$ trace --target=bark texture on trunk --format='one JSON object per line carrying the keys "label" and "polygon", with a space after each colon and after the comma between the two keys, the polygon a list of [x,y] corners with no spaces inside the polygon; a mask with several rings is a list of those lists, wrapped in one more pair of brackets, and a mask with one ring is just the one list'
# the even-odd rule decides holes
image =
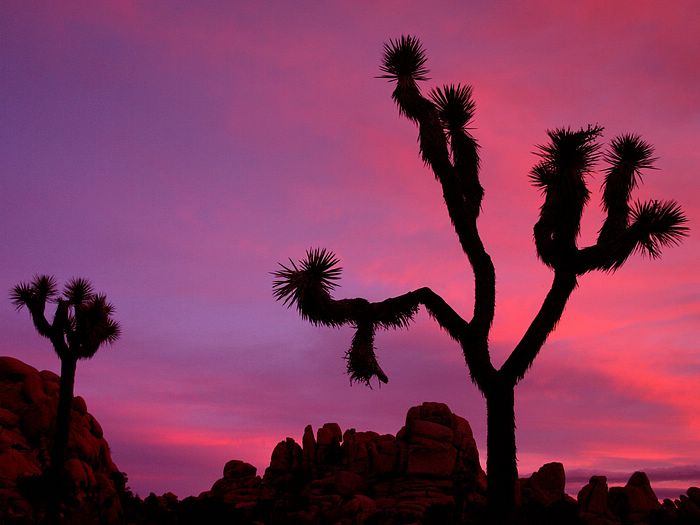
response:
{"label": "bark texture on trunk", "polygon": [[56,419],[55,436],[52,452],[52,468],[56,470],[61,470],[65,461],[65,457],[68,440],[70,424],[70,419],[73,396],[76,367],[76,360],[66,357],[61,360],[61,370],[59,396]]}
{"label": "bark texture on trunk", "polygon": [[67,356],[61,359],[61,371],[58,404],[55,425],[55,433],[53,446],[51,452],[51,462],[49,470],[50,493],[48,503],[48,512],[46,522],[52,525],[61,523],[61,516],[60,509],[64,493],[64,489],[62,481],[70,428],[70,420],[77,360]]}
{"label": "bark texture on trunk", "polygon": [[510,385],[500,385],[486,392],[487,410],[487,465],[488,501],[490,521],[493,525],[507,525],[511,523],[514,517],[516,497],[516,485],[518,477],[516,458],[514,402],[514,387]]}

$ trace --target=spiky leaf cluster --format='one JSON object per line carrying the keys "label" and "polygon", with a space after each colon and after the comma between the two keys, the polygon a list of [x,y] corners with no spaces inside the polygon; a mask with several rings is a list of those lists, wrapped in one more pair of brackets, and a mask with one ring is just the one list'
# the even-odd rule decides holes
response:
{"label": "spiky leaf cluster", "polygon": [[638,184],[641,179],[641,169],[654,169],[654,163],[656,159],[653,155],[653,147],[639,136],[634,134],[624,134],[614,138],[611,142],[609,150],[605,153],[604,160],[610,165],[606,170],[603,197],[603,209],[607,211],[621,205],[626,205],[630,197],[631,192]]}
{"label": "spiky leaf cluster", "polygon": [[66,333],[73,353],[80,358],[92,358],[103,343],[113,343],[119,338],[121,330],[119,324],[111,317],[114,311],[113,305],[107,301],[106,296],[99,294],[92,294],[80,303],[74,306],[73,315],[69,317],[70,330]]}
{"label": "spiky leaf cluster", "polygon": [[530,177],[533,185],[545,191],[555,186],[560,187],[566,187],[577,183],[589,172],[599,156],[600,145],[596,142],[603,130],[602,126],[590,126],[575,131],[570,128],[560,128],[546,131],[550,141],[546,144],[537,146],[538,150],[536,154],[542,159],[531,171]]}
{"label": "spiky leaf cluster", "polygon": [[414,81],[423,81],[428,80],[428,70],[425,65],[427,59],[420,40],[416,37],[408,35],[402,35],[398,40],[390,39],[389,42],[384,44],[383,60],[380,69],[384,74],[379,78],[386,78],[392,81],[397,81],[400,79],[410,79]]}
{"label": "spiky leaf cluster", "polygon": [[71,305],[76,306],[81,305],[91,300],[94,296],[94,290],[92,284],[87,279],[81,278],[73,278],[65,285],[63,293],[64,299],[66,301]]}
{"label": "spiky leaf cluster", "polygon": [[654,152],[653,146],[641,138],[638,134],[626,133],[612,139],[610,145],[610,149],[605,155],[605,160],[613,165],[626,164],[636,171],[643,169],[652,169],[653,165],[657,158],[653,156]]}
{"label": "spiky leaf cluster", "polygon": [[330,293],[337,286],[337,282],[343,269],[338,266],[339,260],[333,253],[325,249],[308,249],[305,258],[297,263],[289,259],[289,266],[279,263],[281,269],[274,272],[273,291],[274,297],[288,307],[295,306],[302,318],[314,323],[335,324],[332,319],[328,319],[324,314],[323,307],[331,298]]}
{"label": "spiky leaf cluster", "polygon": [[[115,308],[107,300],[105,295],[95,293],[91,284],[87,279],[75,278],[68,282],[60,295],[55,280],[52,276],[43,275],[35,277],[30,283],[20,283],[11,290],[10,299],[18,309],[26,306],[40,335],[49,338],[52,342],[56,351],[61,358],[68,356],[74,359],[91,358],[103,343],[113,343],[120,335],[120,326],[112,317]],[[53,323],[47,321],[44,314],[45,306],[48,301],[57,303]]]}
{"label": "spiky leaf cluster", "polygon": [[374,326],[370,323],[363,322],[357,324],[356,332],[352,340],[351,345],[345,356],[347,367],[347,372],[350,377],[351,382],[355,381],[363,383],[369,386],[372,378],[376,376],[379,381],[383,383],[388,383],[388,378],[379,365],[376,357],[374,343]]}
{"label": "spiky leaf cluster", "polygon": [[652,146],[635,134],[623,134],[613,139],[604,159],[608,165],[603,185],[603,193],[602,206],[607,215],[605,222],[599,232],[598,242],[604,244],[614,243],[624,232],[629,224],[631,210],[629,203],[632,190],[641,182],[641,169],[653,169],[654,158]]}
{"label": "spiky leaf cluster", "polygon": [[475,109],[475,103],[472,96],[472,87],[468,85],[452,84],[433,89],[430,94],[432,100],[437,110],[438,116],[444,128],[449,131],[456,132],[464,129],[473,117]]}
{"label": "spiky leaf cluster", "polygon": [[684,236],[688,235],[687,219],[679,204],[673,201],[661,201],[653,200],[641,203],[636,203],[631,213],[633,227],[638,235],[638,249],[652,258],[660,257],[662,248],[667,246],[678,245]]}
{"label": "spiky leaf cluster", "polygon": [[43,306],[47,302],[53,301],[58,294],[58,290],[56,282],[53,276],[43,275],[36,275],[31,282],[23,282],[13,287],[10,293],[10,299],[12,303],[18,310],[29,306],[42,304]]}
{"label": "spiky leaf cluster", "polygon": [[603,132],[600,126],[590,126],[574,131],[567,127],[548,131],[550,142],[537,148],[541,160],[531,171],[530,177],[534,185],[542,190],[545,196],[545,201],[540,210],[540,218],[534,228],[536,247],[540,258],[548,265],[553,267],[570,260],[576,249],[576,239],[579,233],[582,214],[590,195],[585,179],[598,157],[599,145],[595,139]]}

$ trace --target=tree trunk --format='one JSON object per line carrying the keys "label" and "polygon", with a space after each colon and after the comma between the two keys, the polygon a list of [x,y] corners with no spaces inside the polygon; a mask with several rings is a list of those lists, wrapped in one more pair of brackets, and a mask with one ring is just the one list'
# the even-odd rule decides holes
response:
{"label": "tree trunk", "polygon": [[55,426],[55,432],[53,446],[51,451],[50,478],[50,493],[48,523],[60,523],[60,506],[64,493],[64,488],[62,482],[70,425],[70,420],[77,360],[68,356],[61,359],[61,369],[59,395]]}
{"label": "tree trunk", "polygon": [[518,477],[516,458],[514,400],[514,386],[508,384],[504,385],[499,383],[486,392],[487,410],[487,464],[488,502],[490,521],[493,525],[507,525],[513,522],[516,503],[516,485]]}
{"label": "tree trunk", "polygon": [[70,424],[70,419],[73,396],[76,367],[76,360],[70,357],[65,357],[61,362],[61,370],[59,396],[56,419],[55,430],[55,435],[51,458],[52,462],[52,468],[58,470],[62,470],[65,461],[65,457],[68,440]]}

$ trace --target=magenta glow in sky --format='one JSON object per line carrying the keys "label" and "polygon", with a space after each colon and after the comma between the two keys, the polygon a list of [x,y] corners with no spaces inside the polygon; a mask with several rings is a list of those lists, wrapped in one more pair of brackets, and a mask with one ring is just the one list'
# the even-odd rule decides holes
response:
{"label": "magenta glow in sky", "polygon": [[[411,330],[378,334],[379,359],[391,382],[374,390],[349,385],[342,356],[350,342],[351,331],[314,328],[272,299],[270,272],[288,257],[299,258],[309,246],[324,246],[339,254],[345,272],[337,296],[364,296],[374,300],[429,285],[463,313],[471,309],[472,277],[442,204],[440,188],[418,158],[415,127],[399,115],[390,98],[392,86],[377,77],[383,42],[406,33],[418,35],[427,49],[431,79],[425,87],[454,81],[472,84],[477,105],[474,134],[482,146],[482,180],[486,193],[479,227],[497,271],[497,309],[491,349],[499,365],[520,338],[548,289],[551,273],[537,260],[531,236],[541,199],[526,177],[547,128],[604,124],[606,138],[634,131],[656,146],[659,170],[648,172],[636,197],[679,200],[690,218],[691,236],[656,262],[636,256],[618,274],[583,276],[558,328],[515,393],[520,474],[528,474],[546,461],[562,461],[569,471],[604,472],[673,467],[680,478],[700,463],[699,245],[697,239],[700,114],[700,16],[696,2],[465,2],[354,2],[200,3],[74,2],[46,3],[11,1],[0,5],[0,150],[3,166],[0,190],[1,290],[40,273],[88,277],[116,306],[124,337],[78,367],[76,389],[105,429],[116,462],[140,494],[170,490],[183,497],[209,488],[228,459],[244,459],[263,469],[276,442],[288,435],[299,439],[305,425],[337,421],[342,426],[396,433],[408,408],[423,401],[442,401],[471,422],[485,461],[485,403],[469,381],[460,350],[422,313]],[[16,313],[8,299],[0,305],[0,354],[16,356],[41,369],[60,369],[49,344],[36,335],[25,312]],[[601,223],[596,192],[583,223],[583,242],[591,241]]]}

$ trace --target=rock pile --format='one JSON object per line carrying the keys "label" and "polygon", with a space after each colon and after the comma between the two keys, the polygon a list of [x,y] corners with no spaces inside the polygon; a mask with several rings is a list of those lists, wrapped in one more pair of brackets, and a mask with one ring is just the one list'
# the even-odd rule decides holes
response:
{"label": "rock pile", "polygon": [[593,476],[588,483],[578,493],[579,516],[586,525],[628,525],[665,524],[694,525],[700,524],[700,489],[695,487],[688,488],[687,495],[682,495],[674,501],[666,499],[660,504],[645,472],[635,472],[624,487],[608,487],[606,476]]}
{"label": "rock pile", "polygon": [[[49,465],[50,450],[58,398],[59,380],[57,375],[48,371],[39,371],[14,358],[0,356],[0,523],[35,523],[39,521],[46,489],[43,485],[43,475]],[[100,425],[94,417],[88,413],[85,401],[79,396],[73,400],[70,432],[64,481],[70,497],[66,511],[67,523],[118,523],[121,514],[118,482],[124,478],[113,462]]]}
{"label": "rock pile", "polygon": [[[440,403],[424,403],[408,410],[405,426],[395,436],[349,430],[343,432],[337,424],[327,423],[314,433],[311,426],[306,426],[300,444],[289,438],[277,444],[263,477],[255,476],[255,467],[238,461],[228,462],[222,478],[196,500],[207,509],[223,503],[230,516],[242,523],[296,524],[300,525],[321,523],[389,525],[407,523],[485,523],[486,478],[479,462],[479,455],[468,422]],[[608,488],[606,477],[595,475],[574,499],[565,493],[566,476],[562,463],[547,463],[528,478],[519,479],[519,525],[650,525],[654,524],[700,525],[700,489],[692,488],[677,500],[659,503],[646,475],[640,472],[633,474],[626,486]]]}
{"label": "rock pile", "polygon": [[[349,429],[344,432],[336,423],[326,423],[315,432],[311,426],[305,427],[300,444],[289,437],[277,444],[272,453],[270,464],[261,478],[254,466],[234,459],[225,464],[222,478],[203,494],[180,501],[174,494],[150,495],[142,501],[125,488],[126,478],[113,463],[99,423],[89,414],[84,400],[77,396],[73,403],[65,480],[70,497],[64,508],[67,525],[87,523],[149,525],[225,524],[314,525],[327,523],[340,525],[459,524],[485,524],[486,480],[469,423],[442,403],[424,403],[408,410],[404,427],[395,435]],[[38,371],[16,359],[0,356],[0,524],[39,523],[46,494],[42,474],[47,471],[59,386],[56,374]],[[519,525],[700,525],[700,488],[693,487],[674,501],[666,499],[660,504],[645,473],[635,472],[624,487],[608,487],[606,477],[596,475],[580,490],[577,500],[565,494],[565,473],[562,463],[548,463],[528,478],[519,480]]]}
{"label": "rock pile", "polygon": [[348,429],[343,433],[336,423],[328,423],[318,429],[315,436],[311,426],[306,427],[300,445],[290,438],[280,442],[272,453],[271,461],[262,478],[255,476],[255,468],[242,462],[227,462],[223,478],[217,481],[209,492],[199,498],[228,502],[237,510],[253,509],[257,505],[269,511],[266,523],[364,523],[371,518],[376,523],[412,523],[433,515],[435,523],[456,522],[474,514],[485,502],[485,475],[480,465],[478,451],[468,422],[440,403],[424,403],[409,410],[404,427],[394,436]]}

